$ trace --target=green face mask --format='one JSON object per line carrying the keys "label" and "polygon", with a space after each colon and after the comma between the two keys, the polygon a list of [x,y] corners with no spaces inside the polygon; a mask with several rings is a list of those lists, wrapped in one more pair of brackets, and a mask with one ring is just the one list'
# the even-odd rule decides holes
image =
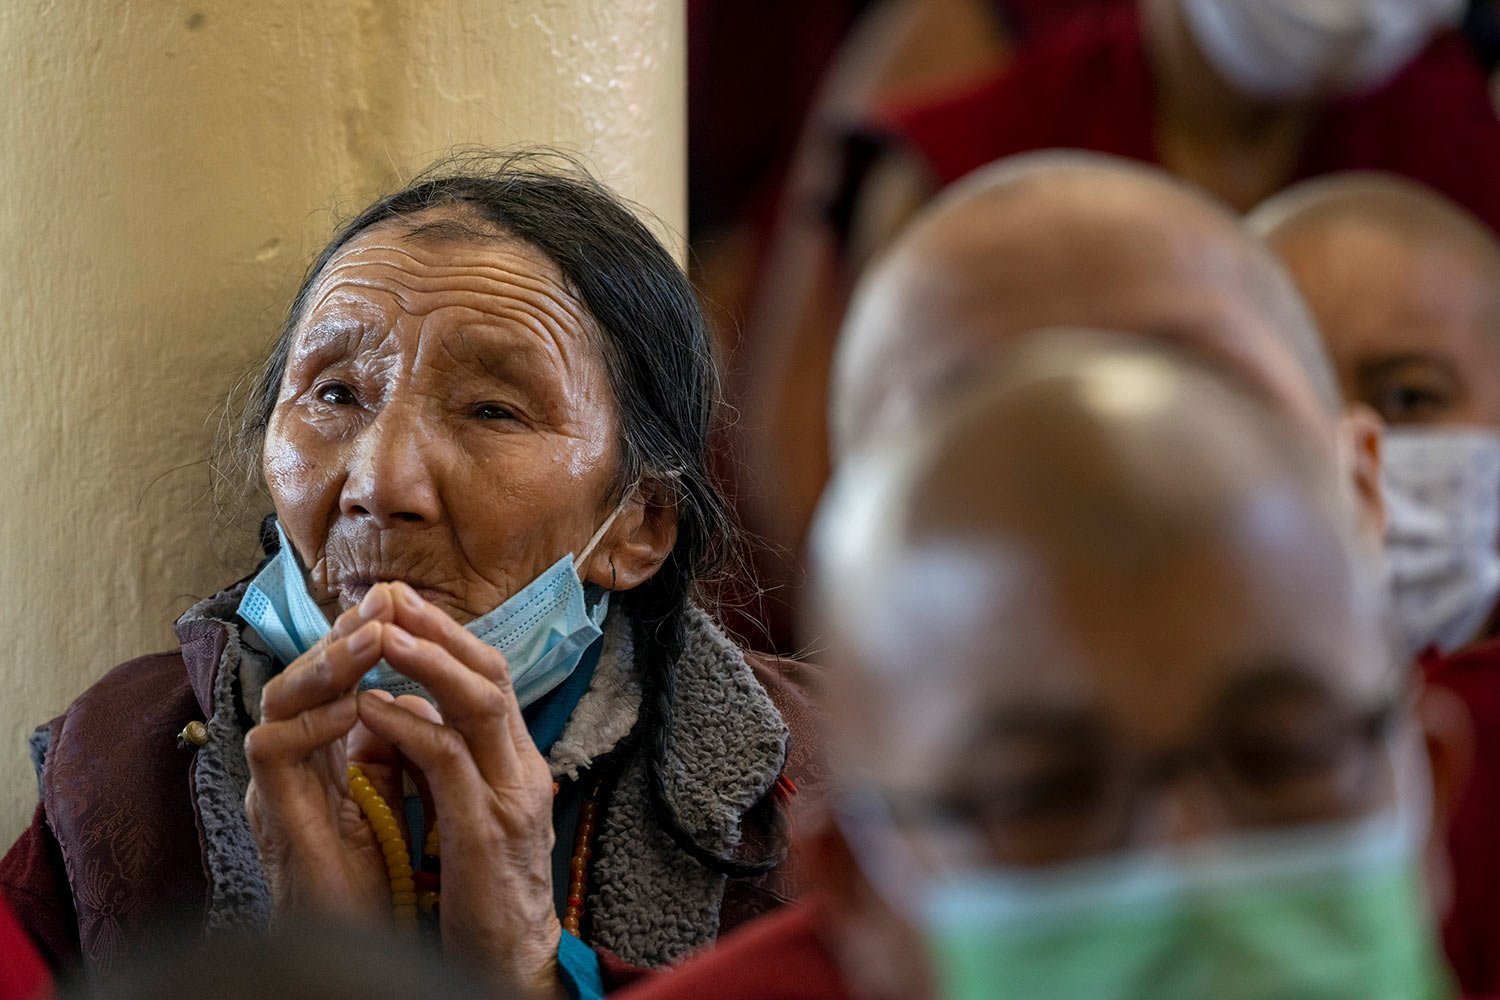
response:
{"label": "green face mask", "polygon": [[1190,1000],[1323,1000],[1439,1000],[1453,995],[1437,954],[1419,885],[1416,836],[1398,816],[1353,824],[1247,836],[1164,852],[1087,861],[1038,872],[992,871],[949,876],[926,886],[921,895],[922,924],[943,1000]]}

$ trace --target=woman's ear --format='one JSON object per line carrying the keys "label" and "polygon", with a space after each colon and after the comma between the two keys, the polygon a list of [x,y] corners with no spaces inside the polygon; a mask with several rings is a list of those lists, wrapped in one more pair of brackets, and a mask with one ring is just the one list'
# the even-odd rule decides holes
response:
{"label": "woman's ear", "polygon": [[585,582],[613,590],[630,590],[646,582],[658,571],[675,546],[678,532],[678,514],[673,491],[661,480],[647,480],[635,489],[587,561],[581,574]]}

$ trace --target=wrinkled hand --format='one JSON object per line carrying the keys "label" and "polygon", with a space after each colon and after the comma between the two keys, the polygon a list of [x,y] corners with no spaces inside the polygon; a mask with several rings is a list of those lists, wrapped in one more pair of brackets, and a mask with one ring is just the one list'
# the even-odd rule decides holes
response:
{"label": "wrinkled hand", "polygon": [[[263,690],[261,723],[248,732],[244,748],[252,779],[245,799],[249,824],[259,846],[275,915],[307,910],[357,920],[389,920],[390,891],[382,852],[371,829],[348,792],[347,768],[351,738],[359,727],[355,683],[382,657],[383,618],[392,617],[388,601],[384,607],[352,609],[340,616],[327,636],[274,679]],[[387,758],[364,766],[367,774],[389,801],[399,800],[399,763]]]}
{"label": "wrinkled hand", "polygon": [[536,748],[525,725],[504,656],[469,633],[403,583],[373,586],[363,605],[374,604],[381,634],[379,652],[393,668],[424,686],[437,702],[438,712],[366,691],[358,696],[358,717],[376,737],[394,746],[408,765],[420,769],[441,829],[443,885],[440,911],[444,951],[474,961],[504,988],[524,997],[560,997],[556,957],[562,930],[554,909],[552,875],[552,781],[548,765]]}

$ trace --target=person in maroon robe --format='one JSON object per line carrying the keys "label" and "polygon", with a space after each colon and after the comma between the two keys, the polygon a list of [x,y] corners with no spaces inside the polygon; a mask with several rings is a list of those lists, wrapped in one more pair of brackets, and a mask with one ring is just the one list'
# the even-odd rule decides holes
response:
{"label": "person in maroon robe", "polygon": [[[908,96],[849,133],[845,161],[813,212],[788,213],[786,227],[803,229],[808,237],[780,241],[796,259],[772,259],[765,268],[768,279],[744,337],[747,369],[756,373],[754,391],[744,404],[745,424],[757,438],[745,453],[762,492],[785,510],[757,525],[785,550],[796,553],[830,467],[823,423],[831,359],[850,290],[861,271],[936,191],[983,164],[1024,151],[1063,147],[1104,152],[1162,166],[1243,211],[1299,179],[1347,169],[1382,169],[1427,182],[1496,227],[1500,225],[1500,133],[1484,75],[1459,36],[1444,28],[1444,17],[1459,13],[1452,0],[1413,0],[1408,4],[1343,3],[1348,22],[1320,37],[1287,0],[1143,0],[1069,21],[1039,36],[1002,69],[962,86]],[[1300,28],[1298,62],[1277,65],[1277,39],[1243,28],[1243,22],[1268,11],[1282,27]],[[1378,32],[1369,28],[1376,6],[1407,8],[1412,18]],[[1216,10],[1229,28],[1204,28]]]}
{"label": "person in maroon robe", "polygon": [[1383,596],[1344,487],[1322,452],[1271,394],[1222,367],[1156,342],[1115,333],[1052,331],[1023,340],[994,367],[969,374],[935,413],[841,465],[814,530],[814,614],[831,665],[828,730],[838,766],[829,820],[804,830],[802,848],[818,890],[815,903],[750,926],[625,999],[809,1000],[1088,996],[1175,998],[1230,995],[1419,998],[1457,996],[1443,966],[1419,874],[1444,855],[1426,847],[1452,787],[1453,733],[1434,726],[1412,678],[1384,647]]}
{"label": "person in maroon robe", "polygon": [[1461,696],[1474,720],[1477,753],[1475,767],[1451,824],[1455,903],[1446,928],[1447,949],[1468,989],[1500,992],[1500,857],[1493,847],[1500,824],[1500,648],[1495,607],[1500,594],[1500,238],[1483,222],[1434,190],[1389,174],[1354,173],[1305,182],[1264,204],[1248,220],[1282,257],[1317,318],[1347,398],[1378,413],[1388,427],[1384,453],[1390,523],[1387,536],[1395,614],[1407,649],[1419,654],[1429,679]]}

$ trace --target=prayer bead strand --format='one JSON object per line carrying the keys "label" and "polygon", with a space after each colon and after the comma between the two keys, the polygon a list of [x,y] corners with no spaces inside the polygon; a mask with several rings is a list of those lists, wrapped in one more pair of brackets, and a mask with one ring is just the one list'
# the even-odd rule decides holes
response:
{"label": "prayer bead strand", "polygon": [[594,781],[590,791],[580,808],[574,851],[570,860],[570,882],[562,926],[564,930],[581,939],[581,928],[587,897],[587,878],[595,838],[598,812],[598,803],[603,783],[602,776]]}
{"label": "prayer bead strand", "polygon": [[[426,835],[423,847],[422,871],[414,872],[400,827],[392,810],[358,766],[351,764],[348,769],[351,795],[371,825],[385,858],[390,881],[393,910],[398,927],[416,927],[418,909],[428,917],[438,918],[440,904],[441,843],[438,823]],[[594,780],[590,791],[580,807],[574,850],[570,859],[570,880],[562,925],[564,930],[580,938],[588,887],[588,873],[597,831],[598,803],[603,785],[602,776]],[[554,797],[560,788],[554,782]]]}
{"label": "prayer bead strand", "polygon": [[406,842],[393,811],[357,765],[352,764],[348,766],[349,789],[352,797],[369,823],[384,856],[390,887],[393,914],[397,927],[413,929],[416,925],[416,888]]}

